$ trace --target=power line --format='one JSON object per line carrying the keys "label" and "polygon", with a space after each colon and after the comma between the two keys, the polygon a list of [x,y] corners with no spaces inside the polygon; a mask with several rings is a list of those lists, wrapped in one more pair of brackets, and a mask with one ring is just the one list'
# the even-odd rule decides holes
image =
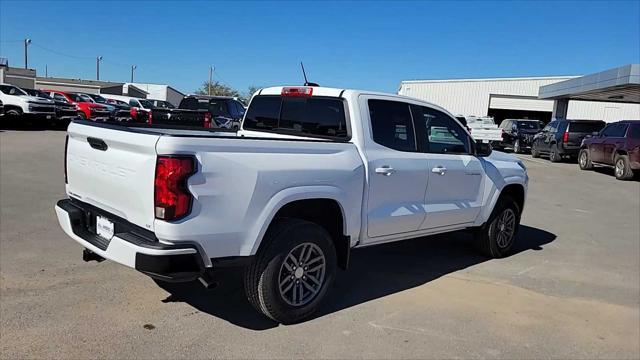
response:
{"label": "power line", "polygon": [[94,57],[77,56],[57,51],[40,45],[32,41],[31,45],[35,46],[41,49],[58,55],[63,56],[70,58],[78,59],[82,60],[89,59],[94,59]]}

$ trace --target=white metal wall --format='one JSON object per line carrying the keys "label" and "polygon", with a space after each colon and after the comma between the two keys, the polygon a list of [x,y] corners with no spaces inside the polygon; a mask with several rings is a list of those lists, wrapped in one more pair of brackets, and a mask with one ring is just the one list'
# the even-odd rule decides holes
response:
{"label": "white metal wall", "polygon": [[[526,96],[537,97],[540,86],[546,85],[574,78],[570,76],[560,77],[506,78],[488,79],[421,80],[401,82],[398,94],[413,97],[439,105],[455,114],[482,116],[488,115],[490,95],[497,95]],[[570,101],[567,117],[577,119],[604,119],[608,121],[615,121],[623,119],[640,119],[640,104],[627,104],[599,102]],[[527,100],[528,106],[521,110],[527,110],[536,102],[540,102],[539,107],[546,110],[551,102],[547,100]],[[519,102],[514,100],[511,104],[516,104]],[[514,110],[520,109],[514,106]]]}
{"label": "white metal wall", "polygon": [[148,92],[147,98],[151,99],[168,101],[169,102],[176,106],[177,106],[185,95],[167,85],[156,84],[136,83],[130,83],[134,86],[144,91]]}

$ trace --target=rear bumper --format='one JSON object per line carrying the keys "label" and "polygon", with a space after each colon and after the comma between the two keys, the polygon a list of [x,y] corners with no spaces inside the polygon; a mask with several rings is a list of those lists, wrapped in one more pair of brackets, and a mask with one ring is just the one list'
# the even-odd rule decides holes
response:
{"label": "rear bumper", "polygon": [[[191,244],[168,245],[159,242],[150,231],[136,226],[124,220],[77,200],[64,199],[57,202],[55,209],[59,223],[65,233],[86,248],[102,257],[135,269],[149,276],[160,280],[173,282],[190,281],[197,279],[205,272],[205,267],[200,253],[195,245]],[[95,215],[105,216],[114,223],[114,236],[110,239],[104,239],[95,234]]]}
{"label": "rear bumper", "polygon": [[561,145],[563,146],[558,146],[560,155],[561,154],[567,156],[577,157],[578,154],[580,150],[580,146],[575,146]]}

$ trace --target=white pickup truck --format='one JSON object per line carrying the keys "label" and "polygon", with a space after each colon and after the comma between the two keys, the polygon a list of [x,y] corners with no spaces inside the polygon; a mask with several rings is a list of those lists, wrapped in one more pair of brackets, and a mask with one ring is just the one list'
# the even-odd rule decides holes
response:
{"label": "white pickup truck", "polygon": [[407,97],[372,92],[316,87],[271,87],[255,93],[238,132],[211,129],[181,129],[74,121],[68,128],[65,169],[67,199],[60,200],[55,208],[61,228],[84,247],[85,260],[107,258],[138,270],[158,280],[214,282],[216,269],[236,265],[245,267],[245,290],[250,303],[267,316],[282,323],[297,322],[308,318],[323,300],[339,268],[347,269],[350,249],[465,229],[474,231],[480,249],[490,257],[505,257],[513,247],[527,191],[528,175],[522,162],[510,155],[492,151],[488,144],[474,143],[466,129],[448,112],[437,106]]}

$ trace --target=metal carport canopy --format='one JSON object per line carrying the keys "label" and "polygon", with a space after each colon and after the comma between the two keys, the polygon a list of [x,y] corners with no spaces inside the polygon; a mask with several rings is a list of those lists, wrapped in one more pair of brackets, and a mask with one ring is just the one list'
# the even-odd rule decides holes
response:
{"label": "metal carport canopy", "polygon": [[630,64],[624,66],[548,85],[539,87],[539,99],[558,100],[576,100],[597,101],[627,103],[640,103],[640,64]]}

